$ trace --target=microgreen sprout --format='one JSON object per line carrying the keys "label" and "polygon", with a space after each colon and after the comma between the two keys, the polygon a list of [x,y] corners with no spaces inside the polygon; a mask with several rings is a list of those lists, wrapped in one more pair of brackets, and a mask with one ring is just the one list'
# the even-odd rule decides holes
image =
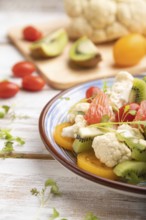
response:
{"label": "microgreen sprout", "polygon": [[40,190],[39,190],[36,188],[31,189],[31,194],[38,197],[38,198],[40,202],[40,206],[43,207],[45,206],[50,198],[51,195],[57,196],[58,195],[59,197],[60,193],[59,188],[56,182],[52,179],[47,179],[44,184],[44,187]]}
{"label": "microgreen sprout", "polygon": [[3,105],[1,106],[0,107],[0,119],[4,119],[5,118],[13,120],[16,119],[26,119],[30,117],[26,115],[17,115],[12,107],[13,106]]}
{"label": "microgreen sprout", "polygon": [[0,129],[0,139],[3,140],[4,140],[4,146],[0,151],[1,154],[4,154],[2,153],[7,154],[12,153],[14,150],[14,144],[17,144],[21,146],[25,144],[25,140],[24,142],[23,138],[19,137],[16,137],[12,135],[9,129]]}
{"label": "microgreen sprout", "polygon": [[70,97],[65,97],[61,96],[60,98],[59,96],[59,99],[69,101],[70,99]]}
{"label": "microgreen sprout", "polygon": [[84,220],[98,220],[100,219],[91,212],[90,212],[88,213],[87,213]]}

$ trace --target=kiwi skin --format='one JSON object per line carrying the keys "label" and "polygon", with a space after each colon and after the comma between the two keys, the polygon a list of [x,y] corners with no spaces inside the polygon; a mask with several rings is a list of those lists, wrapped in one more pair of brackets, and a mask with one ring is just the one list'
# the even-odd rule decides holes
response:
{"label": "kiwi skin", "polygon": [[102,59],[100,54],[98,54],[93,57],[87,60],[84,60],[80,61],[71,59],[70,62],[72,64],[76,65],[80,67],[89,68],[95,67]]}
{"label": "kiwi skin", "polygon": [[141,101],[146,100],[146,82],[145,84],[144,80],[138,78],[134,78],[133,85],[133,86],[130,93],[129,98],[129,103],[133,103],[133,102],[137,103],[141,103]]}
{"label": "kiwi skin", "polygon": [[122,180],[125,182],[127,182],[133,184],[137,184],[145,180],[146,178],[146,162],[132,161],[125,161],[120,163],[113,169],[115,170],[113,170],[116,175]]}
{"label": "kiwi skin", "polygon": [[76,154],[87,151],[91,149],[93,139],[89,138],[82,138],[78,135],[74,141],[73,144],[73,150]]}

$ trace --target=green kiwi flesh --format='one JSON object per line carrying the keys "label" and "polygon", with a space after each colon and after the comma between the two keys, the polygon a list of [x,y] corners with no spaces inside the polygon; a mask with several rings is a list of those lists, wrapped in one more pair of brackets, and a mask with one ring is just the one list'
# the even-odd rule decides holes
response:
{"label": "green kiwi flesh", "polygon": [[133,86],[130,93],[129,98],[129,103],[134,103],[132,102],[137,103],[141,103],[141,101],[146,100],[146,82],[145,84],[144,80],[138,78],[134,78],[133,82]]}
{"label": "green kiwi flesh", "polygon": [[101,55],[98,50],[97,48],[90,39],[86,37],[83,37],[79,39],[71,46],[69,53],[69,57],[71,62],[79,66],[86,67],[93,67],[97,65],[97,63],[101,61]]}
{"label": "green kiwi flesh", "polygon": [[73,148],[74,152],[78,154],[79,153],[87,151],[91,149],[92,147],[92,139],[90,138],[82,138],[78,135],[74,141],[73,144]]}
{"label": "green kiwi flesh", "polygon": [[137,184],[145,180],[146,180],[146,164],[145,162],[133,161],[125,161],[120,163],[113,169],[115,170],[113,170],[115,174],[119,177],[120,177],[120,179],[126,182],[134,184]]}
{"label": "green kiwi flesh", "polygon": [[56,31],[51,33],[47,36],[40,40],[36,42],[32,43],[30,47],[31,55],[36,58],[45,58],[54,57],[60,55],[63,51],[68,41],[68,37],[66,31],[64,29],[60,29]]}
{"label": "green kiwi flesh", "polygon": [[131,138],[126,138],[125,141],[128,146],[131,150],[132,151],[131,156],[134,159],[138,161],[142,161],[146,162],[146,141],[141,139]]}

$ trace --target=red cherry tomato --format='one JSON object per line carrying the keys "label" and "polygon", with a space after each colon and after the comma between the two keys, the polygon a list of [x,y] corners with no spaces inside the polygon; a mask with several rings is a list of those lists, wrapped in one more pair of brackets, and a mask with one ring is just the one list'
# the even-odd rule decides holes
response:
{"label": "red cherry tomato", "polygon": [[120,122],[125,122],[129,121],[129,122],[134,120],[138,110],[140,106],[138,105],[140,104],[135,103],[132,103],[125,105],[120,108],[116,113],[115,117],[115,121]]}
{"label": "red cherry tomato", "polygon": [[23,31],[23,36],[25,40],[30,41],[36,41],[42,38],[43,35],[41,31],[40,31],[36,28],[32,26],[28,26],[24,28]]}
{"label": "red cherry tomato", "polygon": [[13,75],[16,77],[18,77],[23,78],[23,77],[31,74],[35,71],[35,67],[33,63],[24,61],[20,62],[19,62],[15,64],[12,68]]}
{"label": "red cherry tomato", "polygon": [[24,90],[33,91],[38,91],[42,90],[43,86],[44,88],[45,82],[40,76],[32,75],[27,75],[29,76],[25,76],[22,80],[22,86]]}
{"label": "red cherry tomato", "polygon": [[88,88],[86,92],[86,97],[88,100],[88,102],[91,102],[94,98],[101,90],[97,87],[91,86],[93,87]]}
{"label": "red cherry tomato", "polygon": [[10,98],[16,95],[17,94],[19,90],[19,86],[17,84],[7,81],[4,81],[0,82],[0,98]]}

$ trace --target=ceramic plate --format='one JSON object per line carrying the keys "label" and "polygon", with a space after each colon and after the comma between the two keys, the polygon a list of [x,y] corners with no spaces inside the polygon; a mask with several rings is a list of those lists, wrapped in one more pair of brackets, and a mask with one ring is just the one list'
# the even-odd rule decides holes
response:
{"label": "ceramic plate", "polygon": [[[97,86],[101,88],[103,86],[104,80],[99,80],[97,81],[91,81],[87,83],[83,84],[77,86],[67,90],[60,93],[56,96],[50,101],[48,102],[42,111],[39,121],[39,128],[41,137],[47,149],[53,157],[57,160],[68,169],[80,176],[97,184],[104,186],[122,193],[124,193],[135,196],[142,197],[146,197],[146,187],[144,186],[140,186],[132,185],[120,182],[114,181],[109,180],[98,176],[96,176],[81,169],[77,167],[76,163],[76,159],[75,155],[59,147],[55,142],[53,136],[54,129],[56,125],[63,122],[67,120],[67,113],[71,106],[81,99],[85,97],[85,91],[91,86]],[[113,82],[113,78],[109,78],[107,82],[108,86],[111,86]]]}

